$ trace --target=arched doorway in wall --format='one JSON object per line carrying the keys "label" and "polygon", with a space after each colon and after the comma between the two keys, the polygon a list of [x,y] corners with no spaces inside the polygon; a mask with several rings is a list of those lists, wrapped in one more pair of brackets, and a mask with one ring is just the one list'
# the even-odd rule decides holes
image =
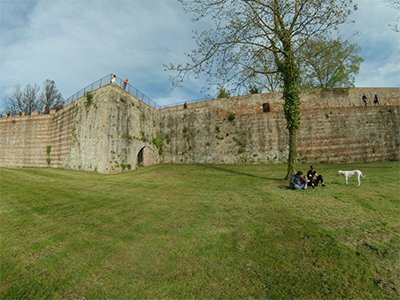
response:
{"label": "arched doorway in wall", "polygon": [[144,148],[146,147],[143,147],[143,149],[142,147],[138,153],[137,158],[137,162],[138,166],[143,166],[144,157],[143,152],[144,154]]}

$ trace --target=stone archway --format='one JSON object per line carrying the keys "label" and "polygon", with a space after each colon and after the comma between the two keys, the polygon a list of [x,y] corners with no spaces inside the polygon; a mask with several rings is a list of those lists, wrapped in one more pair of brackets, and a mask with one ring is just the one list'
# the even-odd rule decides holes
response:
{"label": "stone archway", "polygon": [[139,166],[143,166],[144,164],[144,151],[145,147],[142,147],[139,151],[137,155],[137,165]]}
{"label": "stone archway", "polygon": [[145,167],[153,165],[158,163],[158,156],[157,149],[153,149],[155,148],[151,146],[153,145],[145,145],[141,144],[139,149],[141,149],[137,152],[136,159],[136,163],[138,167]]}

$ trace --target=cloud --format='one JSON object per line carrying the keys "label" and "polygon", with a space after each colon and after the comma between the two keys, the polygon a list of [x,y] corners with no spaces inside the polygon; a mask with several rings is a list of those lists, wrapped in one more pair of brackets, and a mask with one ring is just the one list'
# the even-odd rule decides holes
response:
{"label": "cloud", "polygon": [[[186,54],[197,47],[192,37],[192,30],[196,29],[200,31],[209,26],[208,21],[193,23],[190,15],[184,12],[180,3],[175,0],[137,0],[133,1],[71,0],[6,1],[2,0],[0,4],[1,17],[0,28],[2,35],[0,43],[0,67],[2,71],[0,83],[0,99],[12,94],[15,84],[26,85],[36,83],[40,85],[47,79],[53,79],[65,99],[89,84],[108,74],[113,73],[122,78],[128,78],[131,84],[160,105],[164,105],[206,98],[200,91],[207,85],[202,79],[192,79],[183,83],[182,87],[172,90],[168,79],[170,74],[164,71],[164,64],[186,62]],[[395,22],[397,12],[379,1],[369,0],[361,0],[357,2],[360,9],[354,14],[355,23],[346,27],[346,35],[359,30],[360,35],[353,38],[350,43],[357,43],[363,48],[361,55],[365,60],[356,81],[356,86],[400,86],[399,77],[399,52],[398,45],[400,34],[394,32],[388,25]]]}
{"label": "cloud", "polygon": [[[90,83],[110,73],[114,73],[121,77],[128,77],[134,86],[150,97],[154,96],[165,99],[173,95],[170,91],[169,74],[165,72],[163,64],[182,60],[184,51],[190,51],[194,46],[189,25],[191,16],[185,15],[180,4],[176,1],[34,1],[19,12],[21,6],[18,0],[15,5],[7,3],[7,9],[13,13],[14,22],[2,24],[2,31],[7,31],[7,41],[1,45],[1,67],[9,75],[2,77],[0,90],[3,94],[11,94],[15,84],[25,85],[34,82],[40,84],[49,78],[55,81],[59,89],[66,98]],[[182,99],[171,99],[171,101],[182,101]],[[182,93],[178,93],[183,96],[191,97]]]}
{"label": "cloud", "polygon": [[400,34],[393,31],[389,24],[395,24],[398,12],[394,9],[388,7],[383,1],[367,0],[360,0],[358,3],[358,9],[352,16],[355,22],[344,26],[341,30],[344,35],[356,32],[360,33],[349,41],[358,44],[363,48],[359,55],[366,60],[361,64],[360,72],[356,79],[356,87],[400,87]]}

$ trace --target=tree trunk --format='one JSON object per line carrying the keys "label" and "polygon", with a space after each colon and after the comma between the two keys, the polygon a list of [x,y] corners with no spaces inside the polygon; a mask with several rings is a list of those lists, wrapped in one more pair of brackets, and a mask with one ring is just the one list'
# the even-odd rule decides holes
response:
{"label": "tree trunk", "polygon": [[287,173],[285,179],[286,180],[290,179],[294,173],[294,170],[296,166],[297,153],[298,133],[299,129],[292,127],[288,129],[289,133],[289,149],[288,164]]}
{"label": "tree trunk", "polygon": [[287,128],[289,131],[289,145],[288,170],[285,179],[289,179],[293,175],[296,164],[297,154],[297,150],[298,134],[300,126],[300,112],[299,79],[299,69],[296,63],[292,49],[290,39],[282,39],[283,44],[285,51],[285,57],[283,61],[280,65],[280,70],[283,81],[283,94],[284,104],[283,104],[285,116],[287,123]]}

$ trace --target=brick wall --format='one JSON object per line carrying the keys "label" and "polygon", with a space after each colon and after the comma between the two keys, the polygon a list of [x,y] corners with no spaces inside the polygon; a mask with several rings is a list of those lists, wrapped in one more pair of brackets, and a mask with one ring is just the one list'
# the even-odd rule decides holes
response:
{"label": "brick wall", "polygon": [[314,111],[308,110],[303,112],[302,124],[298,146],[299,155],[303,161],[309,160],[319,162],[364,162],[390,160],[400,160],[400,106],[371,107],[331,108],[318,111]]}
{"label": "brick wall", "polygon": [[[89,106],[85,97],[78,99],[57,113],[53,112],[49,115],[34,113],[30,116],[0,118],[0,167],[48,167],[48,157],[51,166],[110,174],[135,169],[139,163],[146,166],[158,163],[282,163],[287,161],[288,137],[282,106],[281,93],[258,94],[192,103],[185,110],[182,105],[159,110],[155,110],[119,87],[109,84],[92,92],[93,100]],[[351,162],[380,161],[388,159],[400,159],[400,88],[355,88],[350,89],[316,90],[301,93],[302,115],[298,146],[299,160],[306,162]],[[378,93],[381,105],[364,107],[361,98],[364,92],[370,100]],[[156,144],[155,137],[162,136],[162,147]],[[264,112],[263,107],[267,102],[271,112]],[[47,153],[47,146],[51,146],[50,154]],[[228,118],[234,114],[234,121]]]}
{"label": "brick wall", "polygon": [[31,116],[12,117],[2,118],[0,120],[0,134],[1,138],[0,149],[0,167],[47,167],[47,148],[51,143],[51,127],[52,115],[39,115],[38,112],[33,112]]}
{"label": "brick wall", "polygon": [[[227,98],[188,104],[187,110],[180,106],[163,109],[161,116],[165,142],[163,148],[163,162],[178,163],[282,163],[287,161],[288,143],[288,135],[282,105],[281,93],[269,93]],[[299,135],[299,160],[318,162],[349,162],[376,161],[388,159],[399,159],[399,125],[400,88],[355,88],[349,89],[315,90],[301,93],[302,120]],[[371,106],[371,101],[366,108],[361,98],[364,92],[370,100],[377,93],[380,101],[380,106]],[[270,112],[263,112],[263,103],[269,103]],[[230,114],[235,116],[235,121],[228,121]]]}
{"label": "brick wall", "polygon": [[66,158],[70,153],[73,142],[73,134],[72,136],[74,121],[75,123],[75,103],[72,103],[63,109],[59,111],[53,116],[50,129],[51,129],[51,146],[52,146],[50,155],[52,167],[66,167]]}
{"label": "brick wall", "polygon": [[109,84],[92,92],[92,103],[88,104],[85,96],[70,104],[74,106],[71,112],[74,116],[67,118],[73,120],[72,128],[70,134],[72,141],[66,140],[64,146],[69,149],[63,160],[62,166],[70,169],[90,171],[109,174],[135,169],[138,165],[138,154],[143,148],[144,158],[142,164],[147,166],[160,162],[157,149],[151,141],[160,133],[159,115],[157,111],[116,85]]}

